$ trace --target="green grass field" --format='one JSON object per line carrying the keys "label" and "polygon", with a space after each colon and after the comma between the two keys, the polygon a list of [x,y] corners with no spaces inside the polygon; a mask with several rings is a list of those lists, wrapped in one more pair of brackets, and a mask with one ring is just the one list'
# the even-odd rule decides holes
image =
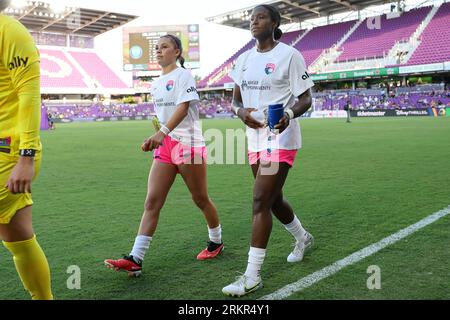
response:
{"label": "green grass field", "polygon": [[[141,218],[151,157],[139,151],[140,143],[151,133],[150,122],[119,122],[115,123],[76,123],[59,125],[56,131],[41,133],[45,150],[41,174],[33,186],[35,231],[51,265],[54,296],[59,299],[224,299],[220,289],[231,282],[239,272],[245,271],[251,226],[251,206],[253,179],[248,165],[209,165],[208,170],[210,195],[218,207],[226,248],[217,260],[201,262],[194,258],[207,242],[207,229],[203,217],[191,201],[188,191],[179,177],[173,187],[161,215],[159,226],[145,261],[143,277],[133,279],[105,268],[102,260],[129,253]],[[300,264],[287,264],[286,259],[292,248],[292,240],[280,223],[275,222],[262,274],[265,287],[247,298],[257,299],[318,270],[361,249],[450,205],[450,118],[425,118],[356,119],[349,125],[344,120],[302,120],[303,147],[289,176],[284,192],[305,226],[315,237],[315,248]],[[403,240],[288,298],[290,299],[450,299],[450,215]],[[0,299],[28,299],[14,268],[11,257],[5,248],[0,248]],[[371,264],[381,267],[381,290],[368,290],[366,270]],[[66,283],[68,278],[67,267],[77,265],[81,270],[81,290],[68,290]],[[204,128],[242,128],[241,122],[232,120],[210,120],[204,122]]]}

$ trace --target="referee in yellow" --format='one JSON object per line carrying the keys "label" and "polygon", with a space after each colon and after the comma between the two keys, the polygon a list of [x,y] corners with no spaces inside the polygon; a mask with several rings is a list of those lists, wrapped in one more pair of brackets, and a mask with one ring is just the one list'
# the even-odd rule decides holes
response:
{"label": "referee in yellow", "polygon": [[23,25],[16,20],[1,13],[9,4],[11,0],[0,0],[0,237],[4,245],[12,254],[17,271],[25,288],[31,295],[32,299],[53,299],[51,288],[50,272],[46,256],[37,241],[32,227],[32,206],[31,185],[33,178],[37,176],[40,168],[41,152],[41,146],[39,134],[40,126],[40,73],[39,54],[32,37]]}

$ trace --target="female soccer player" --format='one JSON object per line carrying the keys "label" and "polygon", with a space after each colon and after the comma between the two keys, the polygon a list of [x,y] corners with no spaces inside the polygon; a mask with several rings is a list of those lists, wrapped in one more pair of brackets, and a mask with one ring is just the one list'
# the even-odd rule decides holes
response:
{"label": "female soccer player", "polygon": [[[0,55],[0,238],[5,246],[12,254],[17,271],[25,288],[31,295],[32,299],[52,299],[50,272],[46,257],[36,239],[32,224],[32,206],[31,185],[33,178],[39,174],[41,157],[40,128],[40,75],[39,54],[31,36],[22,24],[10,17],[0,14],[0,37],[2,44]],[[7,8],[10,1],[0,0],[0,12]]]}
{"label": "female soccer player", "polygon": [[[143,151],[154,151],[154,159],[148,181],[148,191],[143,215],[138,234],[130,254],[119,260],[105,260],[105,265],[118,271],[125,271],[132,276],[137,276],[141,274],[143,260],[157,226],[159,215],[176,175],[180,173],[190,192],[195,203],[205,216],[208,225],[209,237],[207,248],[198,254],[197,259],[202,260],[214,258],[222,251],[224,247],[221,236],[221,227],[215,206],[208,195],[206,172],[206,149],[199,122],[199,114],[197,104],[199,99],[194,80],[190,72],[184,69],[184,61],[181,41],[173,35],[166,35],[159,39],[156,51],[158,62],[162,68],[162,74],[152,85],[151,92],[153,96],[157,115],[160,122],[160,130],[146,140],[142,146]],[[177,66],[177,61],[181,63],[181,68]]]}
{"label": "female soccer player", "polygon": [[[221,289],[225,295],[242,296],[263,287],[260,272],[266,254],[266,250],[272,227],[272,212],[296,240],[295,248],[287,258],[288,262],[302,261],[305,250],[311,247],[313,238],[302,226],[289,203],[284,199],[282,189],[298,150],[301,146],[301,137],[297,118],[310,108],[312,102],[310,88],[314,85],[307,72],[303,57],[297,50],[276,40],[281,38],[282,32],[279,28],[281,19],[280,14],[272,5],[258,5],[252,12],[250,26],[252,35],[256,40],[256,46],[239,57],[230,75],[235,82],[233,97],[233,109],[236,114],[247,126],[247,133],[249,153],[249,160],[255,180],[253,195],[253,212],[251,245],[248,256],[248,264],[244,275],[238,277],[237,281]],[[272,134],[265,125],[268,106],[274,104],[284,104],[284,115],[275,127],[279,134]]]}

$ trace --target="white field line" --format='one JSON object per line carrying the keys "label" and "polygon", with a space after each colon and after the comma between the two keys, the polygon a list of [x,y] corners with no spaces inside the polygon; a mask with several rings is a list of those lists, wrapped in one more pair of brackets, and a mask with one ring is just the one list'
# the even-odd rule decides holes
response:
{"label": "white field line", "polygon": [[330,276],[333,275],[342,269],[348,266],[356,263],[401,240],[425,227],[450,214],[450,205],[448,207],[435,213],[430,215],[414,224],[401,230],[396,233],[389,236],[350,255],[338,261],[295,282],[287,285],[276,291],[260,298],[262,300],[280,300],[286,298],[295,293],[301,291]]}

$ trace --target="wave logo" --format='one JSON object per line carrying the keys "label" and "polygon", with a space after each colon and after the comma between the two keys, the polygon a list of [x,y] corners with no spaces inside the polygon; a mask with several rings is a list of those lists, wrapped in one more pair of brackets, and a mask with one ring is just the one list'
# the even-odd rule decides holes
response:
{"label": "wave logo", "polygon": [[169,80],[166,85],[166,87],[167,91],[171,91],[174,87],[174,82],[173,80]]}
{"label": "wave logo", "polygon": [[275,70],[275,66],[276,68],[275,64],[269,63],[266,65],[265,72],[268,75],[272,74]]}

